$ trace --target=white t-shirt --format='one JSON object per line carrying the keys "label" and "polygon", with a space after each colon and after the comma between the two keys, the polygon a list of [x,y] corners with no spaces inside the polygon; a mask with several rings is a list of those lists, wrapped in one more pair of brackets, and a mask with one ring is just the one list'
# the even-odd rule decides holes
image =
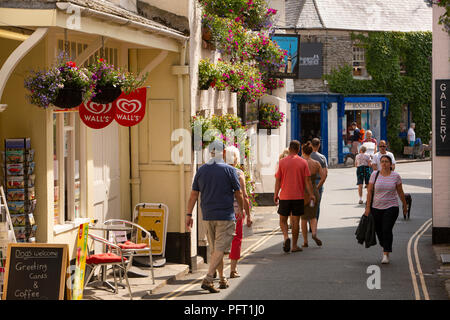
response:
{"label": "white t-shirt", "polygon": [[416,138],[415,137],[415,132],[413,128],[409,128],[407,135],[408,137],[408,142],[415,142]]}
{"label": "white t-shirt", "polygon": [[372,160],[372,164],[376,164],[377,165],[377,169],[381,169],[380,162],[380,158],[384,155],[388,155],[392,160],[392,164],[395,164],[395,158],[393,154],[391,152],[387,151],[386,150],[386,154],[382,154],[379,152],[378,152],[374,155]]}

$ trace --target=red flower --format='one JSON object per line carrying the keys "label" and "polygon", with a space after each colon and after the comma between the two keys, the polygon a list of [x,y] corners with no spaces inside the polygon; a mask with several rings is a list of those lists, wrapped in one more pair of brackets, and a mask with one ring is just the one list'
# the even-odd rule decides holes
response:
{"label": "red flower", "polygon": [[67,63],[66,61],[66,65],[72,68],[75,68],[76,67],[76,63],[72,61],[68,61]]}

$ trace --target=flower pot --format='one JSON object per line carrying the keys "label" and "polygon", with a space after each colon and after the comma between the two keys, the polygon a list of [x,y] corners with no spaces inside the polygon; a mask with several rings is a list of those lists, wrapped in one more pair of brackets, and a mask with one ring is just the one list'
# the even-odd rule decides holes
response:
{"label": "flower pot", "polygon": [[107,86],[97,86],[95,90],[94,95],[91,100],[94,102],[102,104],[107,104],[112,102],[118,98],[121,94],[122,92],[120,88],[119,87]]}
{"label": "flower pot", "polygon": [[56,98],[53,102],[53,105],[58,106],[56,107],[67,109],[74,108],[80,105],[83,101],[83,95],[84,91],[80,89],[68,88],[62,88],[58,90],[58,93]]}

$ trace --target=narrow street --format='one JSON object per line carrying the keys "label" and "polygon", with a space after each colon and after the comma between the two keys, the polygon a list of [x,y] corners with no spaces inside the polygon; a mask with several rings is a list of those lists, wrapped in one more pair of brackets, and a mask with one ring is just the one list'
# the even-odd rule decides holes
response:
{"label": "narrow street", "polygon": [[[330,169],[322,202],[318,236],[324,243],[322,247],[317,247],[309,233],[309,247],[300,252],[287,254],[282,251],[282,235],[278,227],[278,217],[275,207],[260,207],[256,209],[256,222],[251,231],[245,227],[245,236],[242,249],[243,257],[237,266],[242,278],[229,279],[230,287],[216,294],[211,294],[200,288],[200,283],[206,271],[206,265],[199,271],[169,285],[153,295],[146,295],[142,299],[175,300],[330,300],[337,299],[370,300],[374,299],[393,300],[411,300],[428,298],[432,300],[448,299],[443,283],[436,274],[437,262],[431,243],[431,230],[426,223],[431,217],[431,162],[397,164],[397,169],[403,180],[404,191],[412,194],[413,201],[410,220],[404,220],[401,212],[394,228],[394,245],[390,265],[381,265],[382,252],[379,245],[368,249],[357,243],[354,235],[359,219],[363,213],[364,205],[359,205],[358,201],[355,172],[355,168]],[[369,278],[379,266],[379,288],[368,289]],[[225,275],[229,276],[229,261],[226,261]],[[422,272],[418,274],[417,261]],[[408,259],[408,248],[410,248],[410,259]],[[300,246],[304,239],[300,236]],[[414,246],[418,254],[416,258]]]}

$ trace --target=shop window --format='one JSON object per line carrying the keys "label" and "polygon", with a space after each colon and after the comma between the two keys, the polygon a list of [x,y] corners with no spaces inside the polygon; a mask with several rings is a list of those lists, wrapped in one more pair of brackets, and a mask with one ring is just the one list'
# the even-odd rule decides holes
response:
{"label": "shop window", "polygon": [[356,77],[367,77],[368,75],[366,69],[365,52],[365,48],[361,47],[356,44],[354,44],[352,48],[353,59],[352,60],[353,72],[353,76]]}
{"label": "shop window", "polygon": [[54,225],[64,224],[68,221],[72,221],[85,216],[85,211],[82,205],[82,196],[85,185],[82,181],[85,173],[80,170],[85,167],[80,165],[84,155],[82,151],[84,147],[84,139],[81,138],[83,129],[80,125],[80,120],[77,112],[54,112],[53,117],[54,145],[53,151],[54,159]]}

